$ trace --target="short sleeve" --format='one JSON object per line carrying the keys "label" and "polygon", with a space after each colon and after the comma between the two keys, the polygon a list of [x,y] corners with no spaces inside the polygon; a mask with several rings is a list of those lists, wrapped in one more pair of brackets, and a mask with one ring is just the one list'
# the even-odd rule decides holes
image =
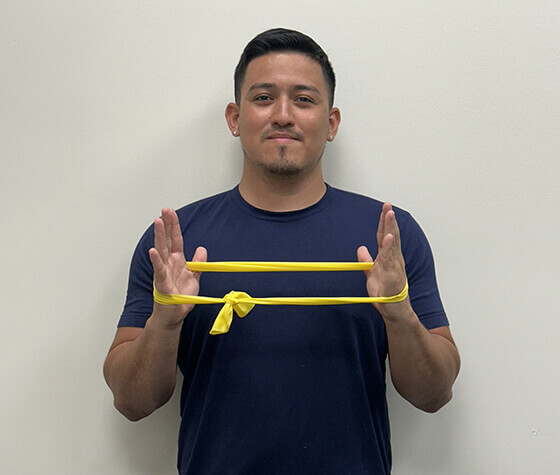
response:
{"label": "short sleeve", "polygon": [[122,314],[118,323],[118,327],[144,327],[153,310],[153,268],[149,256],[149,250],[153,245],[153,224],[144,234],[137,245],[133,255],[130,267],[126,300]]}
{"label": "short sleeve", "polygon": [[440,296],[437,284],[433,255],[426,236],[418,224],[410,214],[401,210],[396,216],[401,234],[401,242],[409,285],[409,294],[412,307],[424,326],[428,329],[449,325],[448,320]]}

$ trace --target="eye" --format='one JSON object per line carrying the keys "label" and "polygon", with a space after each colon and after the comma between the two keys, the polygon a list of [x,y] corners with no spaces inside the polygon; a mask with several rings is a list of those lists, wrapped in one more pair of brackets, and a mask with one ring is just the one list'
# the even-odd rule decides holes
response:
{"label": "eye", "polygon": [[295,98],[296,102],[307,103],[313,104],[314,102],[310,97],[306,96],[299,96]]}
{"label": "eye", "polygon": [[264,94],[260,94],[254,98],[254,101],[259,102],[264,102],[270,100],[271,100],[271,96]]}

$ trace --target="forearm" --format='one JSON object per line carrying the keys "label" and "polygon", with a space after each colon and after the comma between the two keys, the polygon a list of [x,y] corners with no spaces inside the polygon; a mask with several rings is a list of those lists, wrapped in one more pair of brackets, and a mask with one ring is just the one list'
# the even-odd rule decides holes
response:
{"label": "forearm", "polygon": [[108,354],[104,367],[104,373],[106,381],[113,393],[115,407],[129,419],[135,421],[147,416],[167,402],[173,393],[176,381],[177,354],[181,327],[161,327],[152,315],[148,320],[145,327],[137,338],[132,341],[126,341],[113,348]]}
{"label": "forearm", "polygon": [[415,406],[427,412],[436,412],[452,398],[452,386],[458,374],[460,365],[459,355],[454,343],[442,335],[431,333],[424,327],[410,307],[396,319],[385,319],[389,351],[389,362],[392,380],[395,387],[402,396]]}

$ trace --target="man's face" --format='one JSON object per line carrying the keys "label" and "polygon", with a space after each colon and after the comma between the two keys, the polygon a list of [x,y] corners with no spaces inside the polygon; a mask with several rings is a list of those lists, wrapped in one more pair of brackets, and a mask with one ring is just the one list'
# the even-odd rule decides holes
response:
{"label": "man's face", "polygon": [[230,104],[226,113],[230,127],[234,133],[240,136],[246,166],[252,166],[269,174],[289,176],[305,172],[320,171],[320,162],[327,140],[333,140],[340,118],[337,108],[330,109],[328,89],[321,67],[317,62],[302,54],[291,52],[274,52],[254,59],[249,63],[242,85],[239,105]]}

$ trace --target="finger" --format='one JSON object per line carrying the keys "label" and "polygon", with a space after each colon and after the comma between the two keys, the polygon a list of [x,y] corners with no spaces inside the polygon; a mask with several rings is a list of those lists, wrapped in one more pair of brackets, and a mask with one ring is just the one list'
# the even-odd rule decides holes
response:
{"label": "finger", "polygon": [[169,254],[167,249],[165,233],[165,226],[162,218],[157,218],[154,223],[154,248],[158,251],[159,255],[164,263],[167,263],[168,258]]}
{"label": "finger", "polygon": [[385,228],[387,232],[393,234],[395,243],[395,247],[400,250],[401,243],[400,238],[400,232],[396,218],[395,212],[391,209],[387,214],[385,220]]}
{"label": "finger", "polygon": [[162,208],[162,218],[164,223],[165,229],[165,244],[170,254],[172,251],[172,238],[171,240],[172,232],[172,215],[169,208]]}
{"label": "finger", "polygon": [[[193,262],[206,262],[207,260],[207,251],[204,247],[200,246],[195,250],[195,252],[192,259]],[[200,279],[200,272],[193,272],[194,277],[198,279]]]}
{"label": "finger", "polygon": [[170,226],[170,233],[171,245],[170,249],[172,253],[177,252],[184,253],[183,242],[183,237],[182,232],[177,214],[173,209],[168,209],[169,214]]}
{"label": "finger", "polygon": [[381,248],[384,235],[385,214],[383,210],[383,208],[380,214],[377,232],[376,236],[378,248]]}
{"label": "finger", "polygon": [[380,218],[380,222],[378,228],[377,238],[378,242],[378,246],[381,247],[384,238],[387,232],[391,232],[387,228],[387,214],[392,210],[392,206],[390,202],[385,202],[382,207],[382,210]]}
{"label": "finger", "polygon": [[207,251],[205,247],[199,246],[194,253],[192,261],[197,262],[206,262],[207,258]]}
{"label": "finger", "polygon": [[383,267],[392,263],[394,256],[395,239],[393,235],[389,233],[385,236],[383,240],[382,245],[378,252],[378,257],[380,258],[380,262]]}
{"label": "finger", "polygon": [[[367,247],[365,246],[360,246],[357,251],[357,258],[358,262],[373,262],[373,259]],[[364,271],[366,278],[372,272],[372,268]]]}
{"label": "finger", "polygon": [[166,277],[167,273],[166,271],[166,267],[163,262],[159,253],[156,248],[151,248],[149,251],[149,257],[153,267],[154,271],[154,281],[158,283],[163,281]]}

